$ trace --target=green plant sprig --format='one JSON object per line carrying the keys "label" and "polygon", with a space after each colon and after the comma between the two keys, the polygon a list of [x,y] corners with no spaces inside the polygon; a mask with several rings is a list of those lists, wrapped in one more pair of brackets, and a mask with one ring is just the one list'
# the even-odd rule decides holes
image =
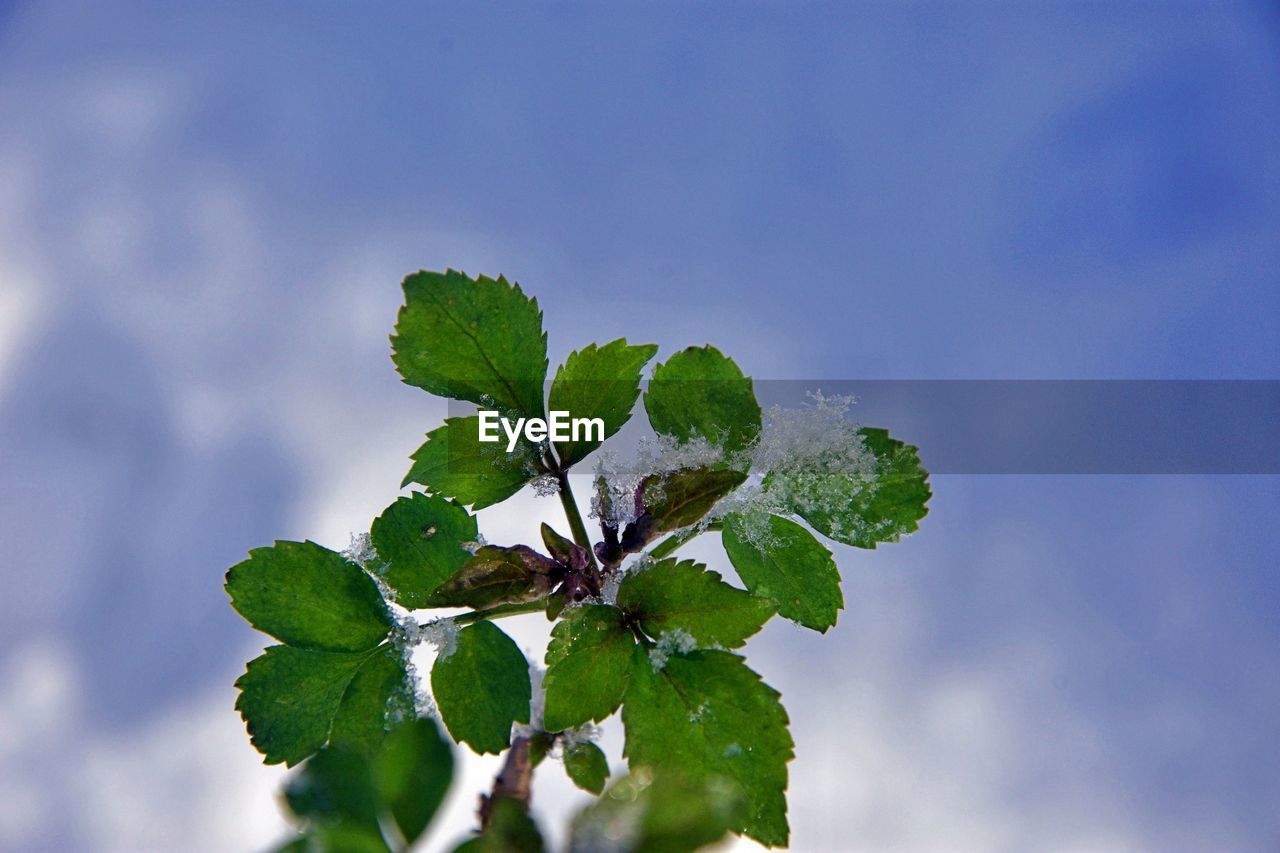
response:
{"label": "green plant sprig", "polygon": [[[594,479],[600,539],[593,541],[571,487],[569,472],[624,426],[640,398],[643,371],[659,348],[620,340],[575,350],[556,371],[546,398],[547,342],[537,301],[508,281],[450,271],[410,274],[392,342],[393,360],[406,384],[515,417],[535,418],[553,410],[601,420],[605,434],[581,441],[518,442],[512,451],[478,441],[477,417],[452,417],[428,433],[403,484],[423,487],[394,501],[344,554],[310,542],[282,542],[256,550],[226,573],[231,604],[250,624],[279,641],[247,665],[236,706],[266,763],[302,764],[284,796],[299,834],[281,849],[405,851],[423,836],[451,784],[455,742],[480,753],[505,753],[503,768],[482,803],[478,830],[457,850],[541,851],[545,843],[528,810],[534,768],[556,750],[575,785],[600,798],[577,815],[569,832],[571,849],[691,850],[736,832],[773,847],[789,843],[786,791],[793,744],[780,698],[736,651],[775,614],[820,633],[833,626],[844,604],[835,560],[816,535],[867,549],[915,531],[931,493],[916,450],[880,430],[851,427],[798,465],[752,470],[769,435],[749,377],[713,346],[689,347],[655,366],[642,405],[670,461],[627,481],[600,469]],[[529,484],[558,492],[570,537],[544,524],[539,546],[483,544],[474,511],[505,501]],[[495,621],[536,612],[554,622],[538,686],[524,655]],[[609,760],[591,738],[594,725],[621,711],[629,771],[608,788]],[[718,533],[741,587],[700,563],[673,555],[702,532]],[[425,708],[408,653],[426,638],[439,648],[429,679],[436,709]],[[419,623],[411,611],[460,607],[466,612]]]}

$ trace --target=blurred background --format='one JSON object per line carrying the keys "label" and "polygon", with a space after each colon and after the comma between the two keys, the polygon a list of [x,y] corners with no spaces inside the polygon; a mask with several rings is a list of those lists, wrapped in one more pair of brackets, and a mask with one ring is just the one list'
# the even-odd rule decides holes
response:
{"label": "blurred background", "polygon": [[[622,4],[76,3],[0,1],[0,836],[0,850],[259,850],[287,834],[274,793],[284,773],[261,765],[234,710],[234,680],[266,642],[233,613],[221,588],[224,569],[275,538],[312,539],[338,549],[394,499],[410,453],[444,414],[443,403],[398,382],[386,343],[407,271],[448,266],[518,279],[544,306],[553,366],[573,347],[623,336],[673,349],[711,341],[759,379],[1280,378],[1280,14],[1271,2]],[[751,663],[784,694],[797,744],[789,799],[796,851],[1259,851],[1280,849],[1280,597],[1275,476],[940,476],[919,535],[871,553],[837,546],[848,609],[825,638],[777,621],[748,645]],[[471,757],[426,848],[461,837],[494,764]],[[480,518],[491,541],[525,541],[559,505],[528,493]],[[584,802],[553,767],[540,773],[534,805],[552,829]],[[605,740],[616,763],[622,726],[612,720]],[[537,656],[538,625],[516,636]]]}

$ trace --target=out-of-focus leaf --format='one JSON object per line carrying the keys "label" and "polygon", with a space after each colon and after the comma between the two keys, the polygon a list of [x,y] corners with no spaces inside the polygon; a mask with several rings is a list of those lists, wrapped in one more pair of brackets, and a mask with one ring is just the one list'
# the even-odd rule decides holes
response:
{"label": "out-of-focus leaf", "polygon": [[607,760],[603,752],[595,743],[583,742],[566,745],[564,752],[564,763],[567,774],[577,787],[597,795],[602,792],[609,776],[609,770]]}
{"label": "out-of-focus leaf", "polygon": [[743,800],[733,783],[715,776],[691,778],[674,771],[657,771],[639,766],[629,775],[619,780],[596,801],[581,811],[573,820],[570,843],[570,853],[597,853],[603,849],[618,853],[689,853],[720,840],[743,820]]}

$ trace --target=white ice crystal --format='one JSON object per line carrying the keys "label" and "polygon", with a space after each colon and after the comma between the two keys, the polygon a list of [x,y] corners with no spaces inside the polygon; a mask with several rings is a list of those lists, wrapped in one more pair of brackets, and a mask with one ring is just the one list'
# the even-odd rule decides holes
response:
{"label": "white ice crystal", "polygon": [[393,622],[391,633],[392,644],[408,653],[423,640],[423,626],[419,625],[416,619],[407,613],[397,613],[393,610],[392,614]]}
{"label": "white ice crystal", "polygon": [[454,620],[450,618],[438,618],[422,624],[418,627],[420,639],[432,645],[436,650],[438,659],[449,658],[456,650],[458,633],[460,629]]}
{"label": "white ice crystal", "polygon": [[543,726],[543,720],[545,704],[545,690],[543,686],[543,681],[546,671],[532,662],[529,666],[529,675],[531,687],[530,725],[536,729],[541,730]]}
{"label": "white ice crystal", "polygon": [[684,655],[697,649],[697,642],[689,632],[679,627],[660,634],[655,645],[649,652],[650,662],[654,669],[659,670],[663,669],[673,654]]}
{"label": "white ice crystal", "polygon": [[379,561],[378,555],[372,544],[370,534],[366,532],[357,534],[353,532],[350,536],[350,544],[341,553],[347,560],[365,568],[370,568],[377,565]]}
{"label": "white ice crystal", "polygon": [[545,691],[542,683],[546,671],[534,663],[529,663],[528,670],[531,688],[530,715],[528,724],[516,724],[512,730],[515,737],[530,737],[543,730],[543,719],[545,704]]}
{"label": "white ice crystal", "polygon": [[530,484],[533,488],[536,495],[542,497],[558,495],[560,491],[560,485],[559,480],[554,474],[545,474],[531,479]]}
{"label": "white ice crystal", "polygon": [[770,537],[769,516],[792,515],[800,511],[840,518],[854,496],[875,486],[876,460],[859,433],[861,426],[847,414],[855,399],[850,396],[826,396],[817,391],[809,393],[810,402],[799,408],[786,409],[776,406],[764,412],[762,429],[756,441],[735,459],[741,467],[750,466],[751,477],[744,485],[716,505],[702,523],[734,515],[744,536],[759,547],[768,543]]}
{"label": "white ice crystal", "polygon": [[565,749],[575,746],[599,741],[603,733],[601,727],[589,722],[578,727],[564,731],[560,736],[560,741]]}

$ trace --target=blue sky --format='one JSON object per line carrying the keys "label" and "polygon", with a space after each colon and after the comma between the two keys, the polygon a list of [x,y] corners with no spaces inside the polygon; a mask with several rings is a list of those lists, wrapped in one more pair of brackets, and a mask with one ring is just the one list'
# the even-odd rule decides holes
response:
{"label": "blue sky", "polygon": [[[553,362],[580,344],[623,336],[672,349],[711,341],[762,379],[1279,378],[1280,18],[1266,3],[431,4],[369,8],[352,4],[76,4],[0,3],[0,584],[0,849],[258,849],[284,832],[272,795],[280,774],[259,764],[232,709],[231,682],[264,642],[233,615],[220,588],[223,569],[271,538],[310,538],[338,548],[394,498],[407,458],[444,407],[396,379],[385,343],[406,271],[447,266],[517,278],[545,307]],[[1275,722],[1280,710],[1275,477],[941,477],[920,535],[874,553],[840,550],[848,608],[827,638],[773,625],[750,646],[751,661],[785,694],[798,744],[790,797],[796,850],[1267,850],[1280,846]],[[559,509],[530,495],[481,516],[494,541],[524,539]],[[492,762],[470,761],[435,846],[462,831]],[[537,806],[553,824],[580,800],[547,772]]]}

